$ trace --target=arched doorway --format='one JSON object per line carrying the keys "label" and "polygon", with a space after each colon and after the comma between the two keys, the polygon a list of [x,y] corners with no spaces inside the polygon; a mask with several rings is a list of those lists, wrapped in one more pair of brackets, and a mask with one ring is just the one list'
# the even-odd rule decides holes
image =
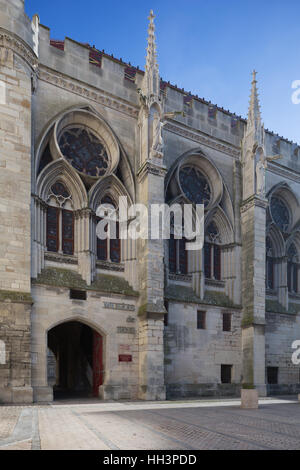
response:
{"label": "arched doorway", "polygon": [[48,385],[53,386],[54,398],[98,396],[99,387],[103,382],[103,337],[89,326],[78,321],[68,321],[52,328],[48,333],[48,351],[47,355]]}

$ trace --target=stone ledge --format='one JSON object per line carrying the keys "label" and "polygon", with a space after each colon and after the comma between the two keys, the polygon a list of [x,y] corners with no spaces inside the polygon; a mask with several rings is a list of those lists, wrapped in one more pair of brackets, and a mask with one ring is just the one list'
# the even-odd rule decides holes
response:
{"label": "stone ledge", "polygon": [[265,308],[267,313],[275,313],[293,315],[300,313],[300,304],[289,302],[288,310],[277,301],[279,300],[266,299],[266,306]]}
{"label": "stone ledge", "polygon": [[212,383],[186,384],[179,384],[166,384],[167,395],[167,399],[183,398],[206,397],[239,397],[240,395],[241,384],[237,383],[229,384]]}
{"label": "stone ledge", "polygon": [[229,298],[225,293],[217,291],[207,290],[206,291],[203,299],[197,296],[191,287],[176,285],[168,285],[165,291],[165,296],[167,300],[180,302],[187,303],[193,303],[197,304],[217,306],[229,308],[241,309],[242,307],[231,302]]}
{"label": "stone ledge", "polygon": [[32,285],[43,285],[68,288],[71,289],[81,289],[89,291],[94,291],[106,293],[113,293],[137,297],[139,296],[138,292],[134,291],[127,281],[122,277],[105,274],[99,274],[96,279],[91,285],[87,285],[86,283],[78,273],[67,269],[50,267],[43,270],[37,279],[32,279]]}
{"label": "stone ledge", "polygon": [[0,302],[9,303],[25,303],[32,304],[33,300],[30,293],[21,292],[15,291],[10,291],[0,290]]}

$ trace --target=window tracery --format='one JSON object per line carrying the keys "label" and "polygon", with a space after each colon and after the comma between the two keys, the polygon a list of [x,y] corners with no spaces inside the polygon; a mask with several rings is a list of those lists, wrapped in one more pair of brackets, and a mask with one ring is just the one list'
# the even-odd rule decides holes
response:
{"label": "window tracery", "polygon": [[179,179],[181,187],[183,191],[186,196],[192,203],[199,204],[204,204],[206,207],[210,201],[211,197],[211,190],[208,182],[206,178],[200,171],[198,168],[191,166],[186,166],[181,168],[179,174]]}
{"label": "window tracery", "polygon": [[221,246],[220,248],[221,239],[219,230],[215,222],[211,222],[208,227],[205,234],[204,251],[204,266],[205,278],[210,279],[221,280]]}
{"label": "window tracery", "polygon": [[62,153],[72,166],[78,171],[87,175],[95,177],[104,176],[108,170],[109,160],[105,147],[96,135],[90,129],[81,127],[73,127],[64,130],[59,139],[59,146]]}

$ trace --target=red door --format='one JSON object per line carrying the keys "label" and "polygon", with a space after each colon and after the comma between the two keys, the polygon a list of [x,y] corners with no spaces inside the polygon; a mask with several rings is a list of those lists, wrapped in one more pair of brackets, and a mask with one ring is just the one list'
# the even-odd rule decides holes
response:
{"label": "red door", "polygon": [[98,391],[99,387],[103,382],[103,341],[102,336],[98,333],[94,331],[93,334],[93,395],[98,398]]}

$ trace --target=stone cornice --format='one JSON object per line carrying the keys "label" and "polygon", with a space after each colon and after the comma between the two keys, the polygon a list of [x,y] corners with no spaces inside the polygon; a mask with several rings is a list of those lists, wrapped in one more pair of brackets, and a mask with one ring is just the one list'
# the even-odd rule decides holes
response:
{"label": "stone cornice", "polygon": [[269,162],[268,164],[268,168],[267,168],[269,172],[275,174],[284,178],[287,178],[295,182],[300,183],[300,173],[294,170],[283,166],[279,163],[275,162]]}
{"label": "stone cornice", "polygon": [[123,113],[137,119],[138,118],[139,108],[132,105],[120,98],[116,99],[113,95],[77,80],[48,68],[46,66],[40,65],[39,72],[39,79],[43,81],[78,95],[95,102]]}
{"label": "stone cornice", "polygon": [[175,133],[180,136],[197,142],[206,146],[227,154],[237,159],[241,158],[240,157],[240,150],[236,147],[222,143],[211,137],[199,131],[188,128],[183,125],[179,125],[176,121],[176,126],[173,122],[169,122],[164,126],[164,130]]}
{"label": "stone cornice", "polygon": [[38,59],[31,48],[26,44],[23,40],[12,33],[0,28],[0,47],[2,47],[10,49],[23,59],[24,59],[27,64],[31,67],[31,69],[35,71],[38,66]]}
{"label": "stone cornice", "polygon": [[249,209],[254,206],[264,208],[262,209],[266,209],[267,208],[269,203],[267,199],[263,199],[256,195],[253,195],[241,203],[240,210],[241,208],[241,213],[243,213],[247,211]]}
{"label": "stone cornice", "polygon": [[147,160],[140,168],[137,173],[138,179],[139,182],[143,181],[143,180],[147,174],[151,174],[162,177],[166,177],[165,176],[167,172],[167,168],[159,166],[149,160]]}

